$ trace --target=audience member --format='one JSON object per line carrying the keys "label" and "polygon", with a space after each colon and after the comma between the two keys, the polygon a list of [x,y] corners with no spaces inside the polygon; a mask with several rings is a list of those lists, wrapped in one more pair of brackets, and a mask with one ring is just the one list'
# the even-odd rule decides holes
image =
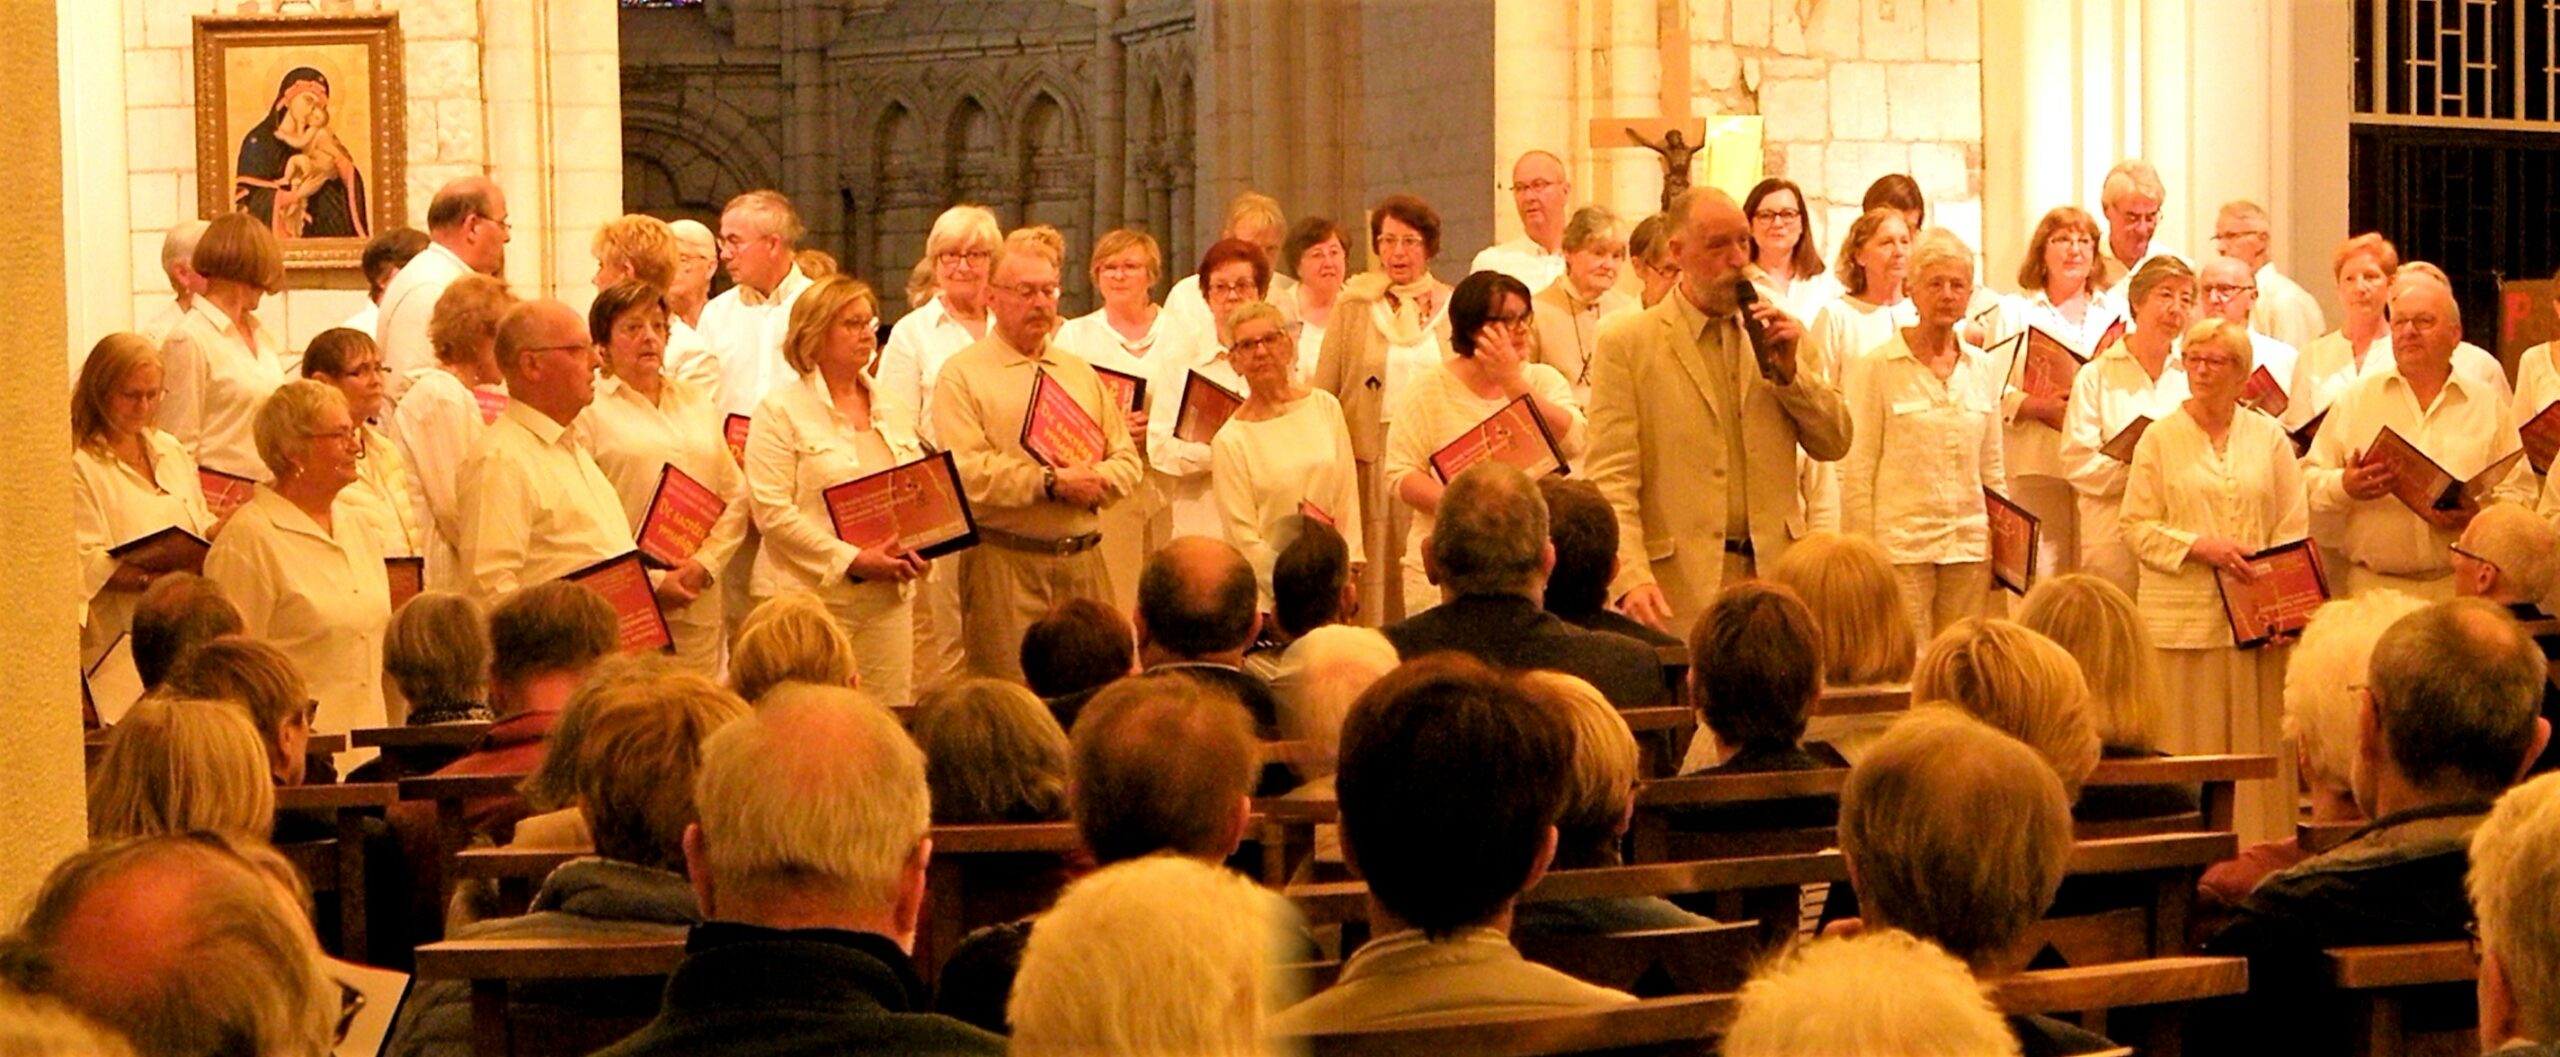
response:
{"label": "audience member", "polygon": [[[1728,1057],[2016,1057],[2020,1043],[1963,964],[1936,947],[1902,932],[1881,929],[1796,946],[1761,970],[1737,995],[1733,1021],[1722,1038],[1721,1052]],[[1889,995],[1893,1001],[1844,1001],[1844,997]]]}
{"label": "audience member", "polygon": [[1333,624],[1315,629],[1291,643],[1271,684],[1279,707],[1279,733],[1283,739],[1308,743],[1313,761],[1299,766],[1299,774],[1306,782],[1291,796],[1331,800],[1342,723],[1357,697],[1401,662],[1393,644],[1376,629]]}
{"label": "audience member", "polygon": [[1659,648],[1682,646],[1680,638],[1607,608],[1608,590],[1619,568],[1619,528],[1613,510],[1593,484],[1557,476],[1540,479],[1539,488],[1549,508],[1549,538],[1555,550],[1555,562],[1545,585],[1542,607],[1576,627],[1624,635]]}
{"label": "audience member", "polygon": [[[2158,658],[2143,617],[2132,597],[2103,577],[2077,573],[2039,579],[2022,602],[2018,623],[2054,641],[2077,661],[2087,687],[2090,717],[2100,740],[2100,759],[2128,759],[2163,756],[2162,744],[2192,752],[2209,751],[2188,731],[2164,731],[2164,711],[2179,717],[2181,726],[2198,722],[2191,707],[2163,708],[2172,700],[2164,688]],[[2084,790],[2074,809],[2075,818],[2088,821],[2134,819],[2196,812],[2201,791],[2190,785],[2143,785]],[[2262,798],[2290,805],[2289,797],[2242,782],[2240,819],[2264,816],[2253,808]]]}
{"label": "audience member", "polygon": [[1029,689],[1046,703],[1062,728],[1071,730],[1081,709],[1102,687],[1137,671],[1136,636],[1128,621],[1107,603],[1087,598],[1069,598],[1058,603],[1025,631],[1020,660]]}
{"label": "audience member", "polygon": [[292,873],[271,848],[203,832],[150,836],[102,844],[73,855],[52,868],[19,929],[0,943],[0,969],[19,990],[54,998],[122,1033],[141,1057],[321,1057],[331,1052],[340,1006],[340,990],[327,979],[313,933],[297,907],[301,893],[284,888]]}
{"label": "audience member", "polygon": [[2005,619],[1970,619],[1954,624],[1930,643],[1914,666],[1913,701],[1927,703],[1946,702],[2035,749],[2055,770],[2069,799],[2076,803],[2082,786],[2100,758],[2100,742],[2089,710],[2087,689],[2074,658],[2051,640]]}
{"label": "audience member", "polygon": [[1346,855],[1368,884],[1373,938],[1347,958],[1335,985],[1274,1017],[1277,1032],[1306,1033],[1420,1025],[1497,1013],[1587,1009],[1632,1001],[1629,996],[1523,960],[1507,937],[1515,897],[1543,876],[1555,853],[1565,785],[1572,763],[1572,730],[1558,708],[1471,658],[1432,658],[1408,663],[1364,693],[1345,722],[1337,783]]}
{"label": "audience member", "polygon": [[[2028,746],[1952,709],[1928,707],[1901,717],[1853,770],[1841,796],[1840,843],[1867,924],[1900,930],[1936,944],[1967,964],[1977,979],[1987,981],[2021,970],[2035,952],[2027,937],[2059,891],[2072,841],[2070,804],[2054,771]],[[2041,1016],[2019,1016],[2010,1020],[2026,1055],[2099,1053],[2116,1047],[2101,1037]]]}
{"label": "audience member", "polygon": [[0,987],[0,1051],[15,1057],[136,1057],[131,1044],[108,1028],[55,999]]}
{"label": "audience member", "polygon": [[[1825,743],[1804,743],[1809,711],[1822,692],[1820,633],[1809,609],[1787,588],[1767,581],[1743,580],[1724,587],[1692,629],[1690,677],[1703,723],[1683,769],[1688,774],[1742,774],[1805,771],[1849,766],[1845,759]],[[1827,827],[1836,822],[1837,798],[1824,795],[1736,805],[1703,805],[1679,811],[1675,824],[1686,831],[1712,832]]]}
{"label": "audience member", "polygon": [[385,645],[385,673],[407,704],[407,725],[492,721],[494,717],[488,702],[490,671],[493,653],[488,616],[477,602],[465,595],[449,592],[424,592],[412,598],[395,613]]}
{"label": "audience member", "polygon": [[908,728],[924,756],[936,825],[1057,822],[1068,818],[1068,740],[1065,732],[1037,697],[1018,684],[983,678],[967,678],[927,693],[918,703]]}
{"label": "audience member", "polygon": [[157,695],[140,700],[111,731],[88,787],[88,823],[91,840],[103,842],[127,837],[210,832],[245,840],[264,841],[274,818],[274,792],[266,773],[266,750],[245,712],[223,701]]}
{"label": "audience member", "polygon": [[[2520,621],[2543,621],[2552,614],[2554,586],[2560,586],[2560,534],[2547,519],[2513,503],[2494,503],[2482,508],[2451,548],[2457,596],[2480,597],[2505,606]],[[2560,722],[2560,684],[2546,683],[2540,714],[2548,721]],[[2547,660],[2560,661],[2560,634],[2540,634],[2533,637]],[[2536,759],[2531,772],[2540,773],[2560,764],[2550,753]]]}
{"label": "audience member", "polygon": [[171,573],[158,578],[141,595],[132,617],[131,646],[135,666],[146,691],[157,690],[189,651],[214,638],[244,631],[243,620],[216,583],[192,573]]}
{"label": "audience member", "polygon": [[[492,652],[492,707],[499,719],[466,754],[433,773],[445,775],[530,773],[543,761],[556,725],[591,668],[616,650],[618,622],[610,604],[589,588],[555,580],[519,590],[494,606],[489,617]],[[507,841],[515,823],[530,812],[519,796],[473,801],[465,811],[472,830]]]}
{"label": "audience member", "polygon": [[1049,912],[1026,947],[1007,1013],[1015,1028],[1008,1052],[1019,1057],[1103,1054],[1177,1054],[1201,1057],[1260,1057],[1271,1052],[1264,1033],[1265,1005],[1248,997],[1268,993],[1274,955],[1269,932],[1253,923],[1268,905],[1267,894],[1231,870],[1176,855],[1154,855],[1109,866],[1072,885]]}
{"label": "audience member", "polygon": [[2560,1051],[2560,932],[2555,932],[2550,906],[2551,893],[2560,889],[2560,828],[2560,779],[2543,775],[2503,794],[2472,837],[2467,888],[2475,914],[2481,962],[2477,986],[2481,1048],[2506,1057],[2547,1057]]}
{"label": "audience member", "polygon": [[1275,559],[1272,576],[1274,638],[1283,647],[1326,625],[1349,622],[1360,614],[1361,606],[1354,554],[1344,537],[1330,527],[1309,518],[1301,523],[1294,539],[1284,546]]}
{"label": "audience member", "polygon": [[705,921],[690,931],[687,957],[669,980],[659,1015],[643,1030],[602,1052],[617,1057],[728,1052],[875,1054],[1000,1054],[1002,1040],[947,1018],[921,1012],[926,991],[908,959],[924,899],[930,810],[922,756],[887,711],[864,702],[850,689],[793,684],[772,693],[754,714],[726,726],[704,743],[694,795],[699,820],[686,828],[682,841],[688,873]]}
{"label": "audience member", "polygon": [[196,649],[169,678],[169,691],[182,696],[226,702],[239,706],[260,736],[273,784],[281,786],[303,785],[308,774],[307,747],[311,729],[312,708],[302,675],[289,658],[267,642],[244,635],[227,635],[211,641]]}
{"label": "audience member", "polygon": [[1447,600],[1385,629],[1403,657],[1411,659],[1447,649],[1467,653],[1487,663],[1506,668],[1555,670],[1575,675],[1597,687],[1619,709],[1667,704],[1660,663],[1651,649],[1634,639],[1578,628],[1538,607],[1557,554],[1548,532],[1548,509],[1536,485],[1524,472],[1500,462],[1487,462],[1459,475],[1441,496],[1434,530],[1426,542],[1425,564]]}
{"label": "audience member", "polygon": [[521,848],[584,849],[596,844],[581,802],[581,791],[589,782],[584,768],[595,755],[584,745],[587,733],[608,705],[652,688],[674,672],[664,655],[610,656],[594,664],[567,698],[545,740],[543,752],[519,786],[526,808],[534,813],[518,821],[507,844]]}
{"label": "audience member", "polygon": [[1258,728],[1266,732],[1276,729],[1276,706],[1267,683],[1242,671],[1243,653],[1253,642],[1259,627],[1258,590],[1251,565],[1237,549],[1222,540],[1193,536],[1177,538],[1149,558],[1141,579],[1134,624],[1141,663],[1145,672],[1180,671],[1233,695],[1249,709]]}
{"label": "audience member", "polygon": [[[1588,683],[1560,672],[1531,672],[1520,679],[1525,688],[1544,697],[1568,720],[1573,740],[1553,863],[1557,870],[1624,866],[1621,849],[1633,817],[1638,771],[1638,745],[1624,718]],[[1542,902],[1519,907],[1514,915],[1512,936],[1584,936],[1652,929],[1692,927],[1713,924],[1657,895]]]}
{"label": "audience member", "polygon": [[[1770,580],[1793,591],[1807,606],[1820,633],[1824,687],[1844,691],[1902,688],[1908,684],[1918,647],[1902,603],[1900,585],[1886,552],[1870,539],[1818,531],[1799,540],[1765,570]],[[1816,718],[1808,726],[1808,737],[1828,744],[1853,763],[1893,718],[1887,715]]]}
{"label": "audience member", "polygon": [[773,597],[756,606],[744,619],[728,658],[730,685],[746,702],[757,703],[776,686],[789,682],[856,688],[860,687],[853,644],[824,601],[814,594],[794,591]]}

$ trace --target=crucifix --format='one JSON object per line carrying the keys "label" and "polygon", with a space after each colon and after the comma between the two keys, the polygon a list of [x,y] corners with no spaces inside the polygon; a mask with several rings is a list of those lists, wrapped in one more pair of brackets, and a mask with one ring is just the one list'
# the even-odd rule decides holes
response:
{"label": "crucifix", "polygon": [[1605,117],[1591,119],[1588,129],[1589,143],[1593,149],[1644,147],[1659,153],[1664,169],[1661,209],[1668,211],[1673,199],[1689,187],[1693,157],[1707,147],[1706,122],[1693,113],[1691,94],[1691,51],[1686,0],[1656,0],[1656,14],[1661,75],[1658,96],[1659,118]]}

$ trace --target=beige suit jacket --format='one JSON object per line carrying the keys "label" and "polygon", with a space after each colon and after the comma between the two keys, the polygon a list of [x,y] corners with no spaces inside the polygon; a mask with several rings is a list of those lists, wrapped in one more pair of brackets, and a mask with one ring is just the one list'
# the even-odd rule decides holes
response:
{"label": "beige suit jacket", "polygon": [[[1746,451],[1740,457],[1751,544],[1763,569],[1806,531],[1794,459],[1799,448],[1819,462],[1839,460],[1848,451],[1852,428],[1845,402],[1805,343],[1799,342],[1796,381],[1780,388],[1748,365],[1752,354],[1739,322],[1730,317],[1710,322],[1702,340],[1685,334],[1676,290],[1649,309],[1613,318],[1599,335],[1592,373],[1589,477],[1612,505],[1620,525],[1620,560],[1613,598],[1645,584],[1659,584],[1674,614],[1674,632],[1683,633],[1721,586],[1728,490],[1735,485],[1736,456],[1727,450],[1725,415],[1741,414]],[[1747,372],[1740,408],[1723,407],[1711,370],[1737,368]]]}

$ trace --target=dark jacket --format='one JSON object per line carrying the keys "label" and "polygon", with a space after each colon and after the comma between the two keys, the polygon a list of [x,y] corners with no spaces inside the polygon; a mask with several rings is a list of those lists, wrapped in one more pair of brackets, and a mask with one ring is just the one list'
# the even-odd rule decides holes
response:
{"label": "dark jacket", "polygon": [[1660,661],[1651,647],[1623,636],[1575,627],[1522,596],[1486,594],[1459,597],[1382,629],[1405,660],[1441,651],[1461,651],[1501,668],[1551,670],[1577,676],[1591,683],[1616,708],[1660,707],[1673,703],[1663,679]]}
{"label": "dark jacket", "polygon": [[1262,679],[1223,663],[1176,661],[1156,665],[1145,670],[1145,674],[1176,673],[1190,677],[1231,694],[1251,712],[1259,736],[1276,739],[1278,706],[1268,684]]}
{"label": "dark jacket", "polygon": [[[2542,709],[2541,715],[2560,731],[2560,672],[2545,679]],[[2510,603],[2508,609],[2519,621],[2528,623],[2550,620],[2550,616],[2533,603]],[[2560,767],[2560,753],[2547,745],[2543,752],[2528,769],[2528,774],[2540,774]],[[2534,636],[2547,661],[2560,662],[2560,634]]]}
{"label": "dark jacket", "polygon": [[1583,629],[1622,635],[1654,647],[1682,647],[1686,645],[1681,639],[1616,611],[1603,608],[1579,613],[1550,610],[1567,622]]}
{"label": "dark jacket", "polygon": [[[1695,805],[1678,809],[1667,816],[1670,825],[1677,830],[1700,833],[1726,833],[1827,827],[1837,825],[1838,802],[1836,796],[1822,795],[1743,803]],[[1848,767],[1848,763],[1827,744],[1817,742],[1805,747],[1781,744],[1746,744],[1724,763],[1697,771],[1692,775],[1733,775],[1806,771]]]}
{"label": "dark jacket", "polygon": [[943,1016],[923,1012],[925,991],[907,954],[886,937],[831,929],[776,930],[729,922],[710,922],[694,927],[688,941],[688,956],[668,981],[659,1016],[638,1033],[599,1053],[613,1057],[670,1057],[717,1053],[737,1057],[768,1055],[1002,1055],[1004,1039]]}
{"label": "dark jacket", "polygon": [[2103,1036],[2053,1018],[2034,1014],[2007,1017],[2008,1024],[2021,1045],[2021,1057],[2064,1057],[2113,1051],[2121,1047]]}

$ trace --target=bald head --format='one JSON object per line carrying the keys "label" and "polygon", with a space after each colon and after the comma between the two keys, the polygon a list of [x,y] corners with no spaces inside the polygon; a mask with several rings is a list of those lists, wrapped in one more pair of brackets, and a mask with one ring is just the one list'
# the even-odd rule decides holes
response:
{"label": "bald head", "polygon": [[465,176],[451,181],[440,187],[431,201],[427,220],[430,239],[463,259],[476,272],[495,276],[503,270],[504,248],[510,236],[509,215],[503,190],[493,181],[483,176]]}
{"label": "bald head", "polygon": [[2560,534],[2548,520],[2516,502],[2498,502],[2482,508],[2465,529],[2455,549],[2456,590],[2463,595],[2481,597],[2502,604],[2525,603],[2542,604],[2554,586],[2555,574],[2560,574]]}
{"label": "bald head", "polygon": [[[2375,644],[2371,660],[2369,710],[2359,754],[2355,793],[2376,815],[2435,802],[2490,798],[2514,782],[2549,733],[2539,714],[2548,665],[2533,640],[2503,608],[2475,597],[2433,604],[2396,620]],[[2420,802],[2383,803],[2378,794],[2387,768]]]}
{"label": "bald head", "polygon": [[586,323],[575,310],[558,300],[543,299],[517,303],[500,321],[496,342],[496,359],[506,380],[510,397],[566,425],[591,402],[596,355]]}
{"label": "bald head", "polygon": [[1136,624],[1139,640],[1150,664],[1173,660],[1239,659],[1256,635],[1259,625],[1257,582],[1252,567],[1237,549],[1222,540],[1188,535],[1172,541],[1150,558],[1141,576]]}
{"label": "bald head", "polygon": [[1710,315],[1726,315],[1737,309],[1733,288],[1750,256],[1749,225],[1739,205],[1727,194],[1715,187],[1694,187],[1674,201],[1670,213],[1680,219],[1669,238],[1673,258],[1681,270],[1680,291]]}
{"label": "bald head", "polygon": [[2416,372],[2439,374],[2449,370],[2452,353],[2462,340],[2462,313],[2440,270],[2405,264],[2394,280],[2387,300],[2394,356],[2404,374]]}
{"label": "bald head", "polygon": [[1250,713],[1232,695],[1177,670],[1121,680],[1105,688],[1079,714],[1071,736],[1071,813],[1089,851],[1103,864],[1168,851],[1221,862],[1239,842],[1260,760]]}
{"label": "bald head", "polygon": [[2225,256],[2209,259],[2197,274],[2205,311],[2213,317],[2246,326],[2256,301],[2255,270],[2248,263]]}
{"label": "bald head", "polygon": [[1520,156],[1511,169],[1511,184],[1515,207],[1526,234],[1551,252],[1559,248],[1569,214],[1566,208],[1570,189],[1567,171],[1561,159],[1544,150],[1532,150]]}

